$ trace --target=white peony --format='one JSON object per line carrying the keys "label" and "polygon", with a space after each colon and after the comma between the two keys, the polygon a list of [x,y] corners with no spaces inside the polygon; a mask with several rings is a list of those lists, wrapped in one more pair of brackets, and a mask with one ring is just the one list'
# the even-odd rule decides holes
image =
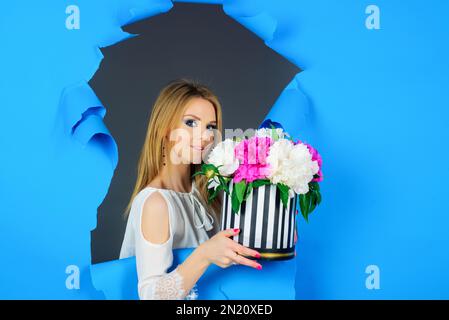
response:
{"label": "white peony", "polygon": [[225,139],[225,140],[217,144],[211,151],[207,159],[206,163],[215,165],[217,167],[222,166],[218,168],[221,175],[225,176],[229,176],[233,174],[237,169],[239,167],[239,163],[238,159],[234,156],[234,149],[237,143],[230,139]]}
{"label": "white peony", "polygon": [[[271,146],[267,157],[267,161],[270,165],[271,171],[268,177],[273,184],[282,183],[288,186],[297,194],[306,194],[309,190],[308,183],[312,180],[314,175],[319,172],[319,167],[317,161],[312,161],[312,157],[306,145],[300,143],[295,145],[290,141],[286,139],[280,139]],[[291,198],[292,194],[290,191],[289,195]]]}
{"label": "white peony", "polygon": [[[273,139],[274,139],[273,134],[273,129],[267,128],[260,128],[262,129],[257,129],[255,133],[255,136],[260,137],[269,137]],[[275,128],[274,130],[276,133],[279,139],[282,139],[290,137],[287,132],[286,132],[281,128]]]}

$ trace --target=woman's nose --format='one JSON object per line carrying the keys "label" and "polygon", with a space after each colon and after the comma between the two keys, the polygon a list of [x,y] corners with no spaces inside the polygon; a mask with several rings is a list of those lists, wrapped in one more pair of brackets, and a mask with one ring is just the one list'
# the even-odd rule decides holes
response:
{"label": "woman's nose", "polygon": [[203,145],[205,145],[209,143],[214,137],[214,132],[207,128],[205,128],[202,133],[202,139]]}
{"label": "woman's nose", "polygon": [[198,130],[194,130],[192,139],[194,144],[196,145],[200,145],[203,147],[204,147],[210,143],[214,138],[214,132],[209,129],[206,127],[202,128],[200,133]]}

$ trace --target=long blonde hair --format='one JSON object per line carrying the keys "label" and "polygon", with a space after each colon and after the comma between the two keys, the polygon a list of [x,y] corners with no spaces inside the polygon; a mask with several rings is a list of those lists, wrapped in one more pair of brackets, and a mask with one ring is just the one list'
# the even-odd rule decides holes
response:
{"label": "long blonde hair", "polygon": [[[162,148],[164,138],[168,132],[176,126],[181,120],[188,102],[195,97],[200,97],[212,103],[215,109],[216,115],[218,138],[221,139],[222,133],[222,116],[221,105],[218,99],[208,87],[193,80],[181,78],[169,82],[160,92],[154,104],[148,125],[146,137],[141,151],[137,169],[137,180],[130,200],[125,211],[125,218],[129,214],[134,197],[152,181],[159,173],[163,167]],[[197,175],[194,177],[196,186],[200,194],[202,202],[209,212],[215,215],[216,221],[220,221],[222,199],[221,194],[214,199],[211,204],[208,204],[207,178],[203,175]],[[191,163],[191,174],[200,170],[202,164],[195,164]],[[214,139],[218,139],[216,134]],[[214,141],[215,144],[220,141]]]}

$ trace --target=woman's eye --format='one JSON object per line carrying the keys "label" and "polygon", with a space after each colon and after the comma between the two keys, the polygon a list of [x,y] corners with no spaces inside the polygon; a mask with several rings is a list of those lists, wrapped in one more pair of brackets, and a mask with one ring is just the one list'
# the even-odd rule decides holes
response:
{"label": "woman's eye", "polygon": [[191,119],[187,119],[189,120],[185,120],[185,124],[188,126],[192,127],[196,127],[197,125],[196,121]]}
{"label": "woman's eye", "polygon": [[217,126],[215,125],[209,125],[207,128],[211,130],[216,130],[217,128]]}

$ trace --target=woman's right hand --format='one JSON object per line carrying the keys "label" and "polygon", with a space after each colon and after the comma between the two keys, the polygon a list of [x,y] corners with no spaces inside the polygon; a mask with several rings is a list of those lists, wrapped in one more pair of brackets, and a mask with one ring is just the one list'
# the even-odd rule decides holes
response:
{"label": "woman's right hand", "polygon": [[206,259],[209,264],[212,263],[224,268],[226,268],[236,263],[249,266],[259,270],[263,267],[256,261],[243,257],[246,256],[251,256],[256,258],[260,258],[260,255],[257,251],[244,246],[229,238],[236,235],[241,231],[238,229],[227,229],[219,232],[206,241],[199,245],[198,249],[201,251],[202,256]]}

